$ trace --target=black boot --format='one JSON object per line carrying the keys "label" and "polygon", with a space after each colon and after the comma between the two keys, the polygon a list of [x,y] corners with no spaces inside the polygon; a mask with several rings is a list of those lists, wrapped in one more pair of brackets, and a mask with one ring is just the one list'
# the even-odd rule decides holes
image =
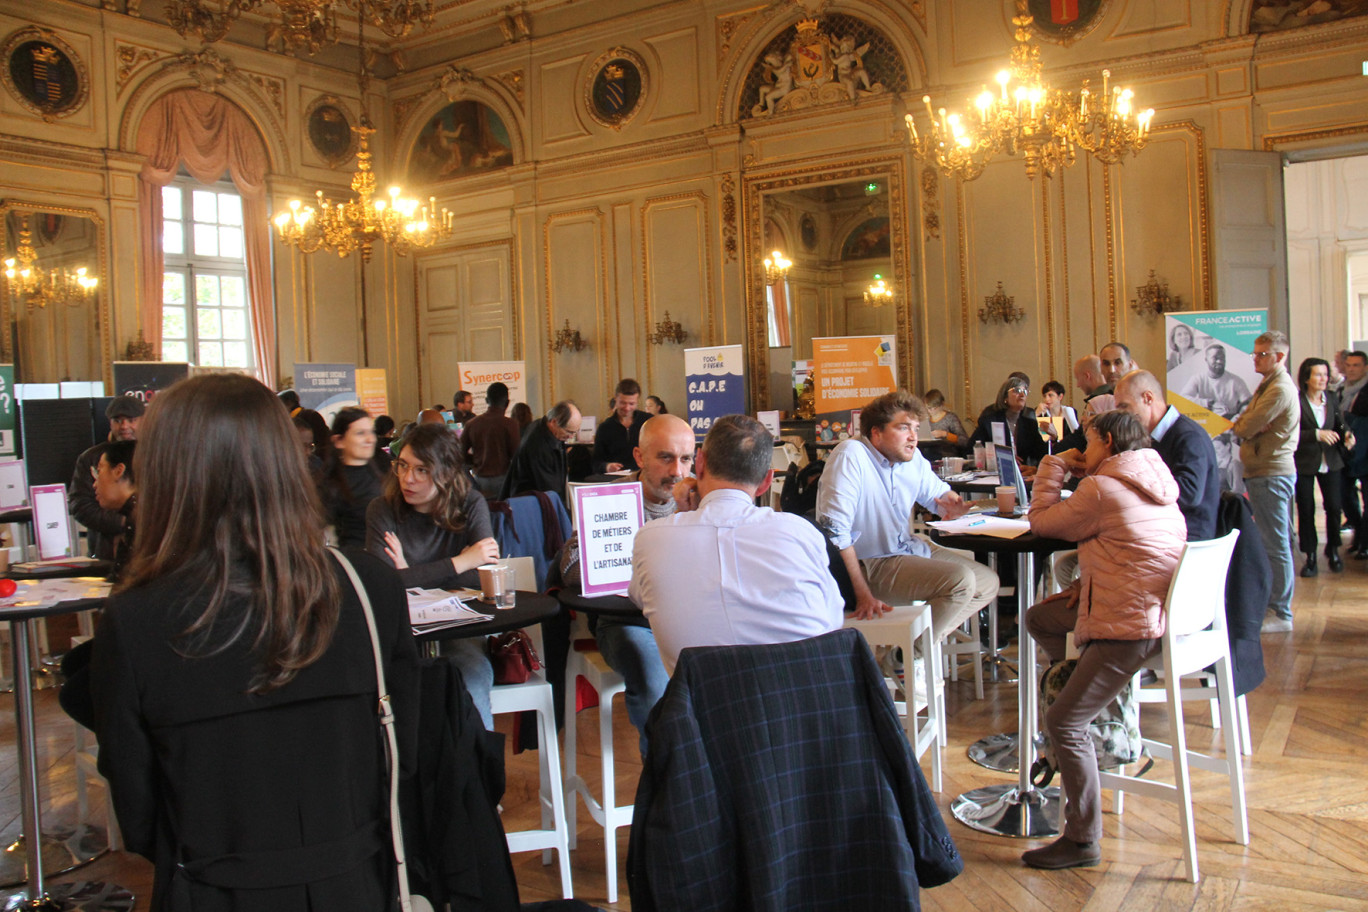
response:
{"label": "black boot", "polygon": [[1341,573],[1344,568],[1343,563],[1336,548],[1327,548],[1327,556],[1328,566],[1331,572],[1336,573]]}
{"label": "black boot", "polygon": [[1316,577],[1318,573],[1317,557],[1313,551],[1307,554],[1307,561],[1299,575],[1304,578]]}

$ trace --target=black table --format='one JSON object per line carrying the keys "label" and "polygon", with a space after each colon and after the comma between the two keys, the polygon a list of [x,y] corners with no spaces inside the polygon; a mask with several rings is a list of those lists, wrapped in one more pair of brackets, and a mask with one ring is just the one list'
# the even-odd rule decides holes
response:
{"label": "black table", "polygon": [[[1022,838],[1043,838],[1057,835],[1059,831],[1059,788],[1036,789],[1030,781],[1030,768],[1034,758],[1034,741],[1037,725],[1037,696],[1035,651],[1027,631],[1025,615],[1032,602],[1035,555],[1076,547],[1072,542],[1040,537],[1030,532],[1013,539],[982,535],[940,533],[932,530],[933,537],[940,546],[971,551],[1017,555],[1017,590],[1019,641],[1018,737],[1017,784],[990,786],[963,793],[952,802],[951,811],[961,823],[983,832]],[[977,743],[1000,750],[1011,736],[996,735]]]}
{"label": "black table", "polygon": [[25,580],[42,580],[87,577],[106,577],[113,571],[114,565],[112,561],[98,559],[71,564],[55,563],[43,566],[20,569],[15,564],[0,575],[0,579]]}
{"label": "black table", "polygon": [[491,620],[439,629],[416,635],[417,641],[424,644],[453,639],[463,639],[497,634],[530,626],[555,616],[560,610],[560,603],[553,597],[529,591],[518,590],[515,607],[500,609],[476,599],[470,602],[470,608],[492,616]]}
{"label": "black table", "polygon": [[[133,897],[124,889],[111,884],[81,883],[48,886],[45,881],[44,851],[53,848],[68,848],[68,844],[49,839],[41,835],[30,654],[31,642],[31,622],[36,618],[94,609],[104,604],[105,598],[82,598],[56,601],[44,596],[41,581],[34,581],[19,604],[0,607],[0,620],[9,621],[14,671],[16,737],[19,766],[23,836],[11,847],[18,863],[18,852],[22,851],[22,868],[27,874],[27,883],[22,889],[4,898],[3,908],[40,909],[46,912],[63,912],[76,909],[101,910],[125,910],[132,907]],[[73,853],[58,861],[62,870],[90,861],[99,851],[80,858]],[[11,883],[24,883],[22,875]],[[93,585],[103,580],[91,580]]]}
{"label": "black table", "polygon": [[643,617],[641,609],[626,596],[609,596],[587,597],[567,587],[558,590],[556,596],[561,606],[574,610],[581,610],[600,617],[623,618],[631,619]]}

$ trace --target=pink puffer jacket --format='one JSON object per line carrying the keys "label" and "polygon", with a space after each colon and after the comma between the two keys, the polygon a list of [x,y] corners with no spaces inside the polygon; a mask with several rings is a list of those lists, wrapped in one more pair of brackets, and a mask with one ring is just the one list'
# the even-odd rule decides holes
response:
{"label": "pink puffer jacket", "polygon": [[1151,448],[1120,453],[1103,461],[1094,474],[1083,479],[1073,496],[1061,501],[1060,490],[1069,472],[1063,460],[1050,455],[1043,460],[1036,476],[1029,515],[1032,531],[1039,535],[1078,542],[1081,586],[1075,641],[1080,645],[1092,639],[1157,639],[1164,631],[1163,605],[1186,540],[1186,524],[1177,503],[1178,486],[1158,453]]}

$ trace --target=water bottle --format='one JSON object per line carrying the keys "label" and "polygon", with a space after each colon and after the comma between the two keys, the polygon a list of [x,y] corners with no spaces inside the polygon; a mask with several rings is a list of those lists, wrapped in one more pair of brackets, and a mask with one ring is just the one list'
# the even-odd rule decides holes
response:
{"label": "water bottle", "polygon": [[983,442],[979,442],[974,445],[974,463],[976,471],[985,471],[987,466],[987,459],[986,448]]}

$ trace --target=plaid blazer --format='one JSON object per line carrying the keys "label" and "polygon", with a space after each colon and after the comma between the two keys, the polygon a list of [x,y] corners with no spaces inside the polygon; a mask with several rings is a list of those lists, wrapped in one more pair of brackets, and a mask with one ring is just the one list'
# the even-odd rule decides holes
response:
{"label": "plaid blazer", "polygon": [[916,910],[919,886],[944,884],[963,870],[963,863],[907,742],[894,707],[867,645],[857,631],[845,629],[802,641],[770,646],[707,647],[683,649],[673,679],[648,721],[649,753],[639,782],[630,839],[628,876],[633,909],[692,912],[731,910]]}

